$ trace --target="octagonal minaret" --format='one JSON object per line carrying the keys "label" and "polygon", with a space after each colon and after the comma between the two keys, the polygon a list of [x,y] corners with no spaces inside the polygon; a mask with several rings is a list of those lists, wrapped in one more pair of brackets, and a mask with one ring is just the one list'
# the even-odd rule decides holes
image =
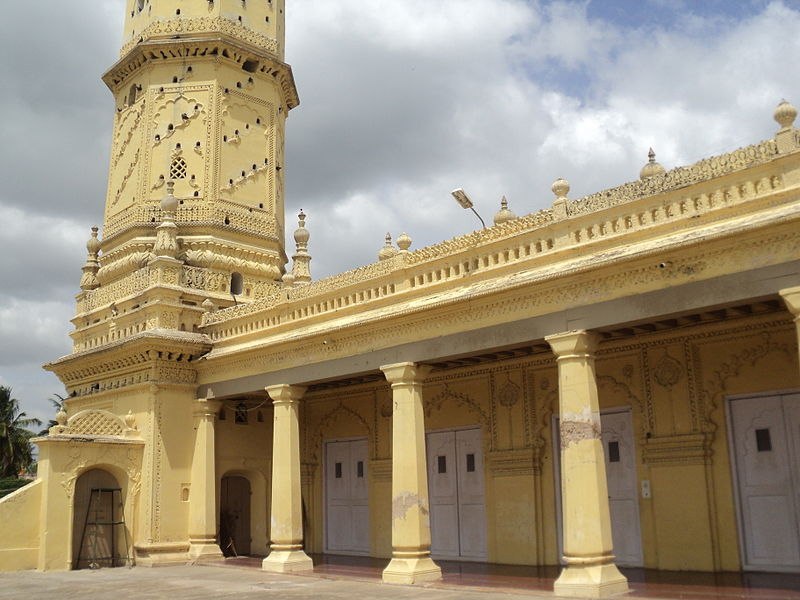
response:
{"label": "octagonal minaret", "polygon": [[[299,102],[290,67],[284,63],[284,0],[128,0],[121,58],[103,77],[115,98],[114,128],[100,252],[94,252],[92,285],[78,296],[74,350],[86,350],[153,327],[191,330],[199,323],[202,303],[209,298],[219,308],[274,293],[285,271],[283,162],[286,116]],[[165,219],[161,205],[170,187],[178,203],[174,217],[178,248],[169,274],[164,275],[167,264],[155,262],[156,229]],[[157,299],[170,310],[145,310],[156,300],[136,296],[156,283],[170,290]]]}

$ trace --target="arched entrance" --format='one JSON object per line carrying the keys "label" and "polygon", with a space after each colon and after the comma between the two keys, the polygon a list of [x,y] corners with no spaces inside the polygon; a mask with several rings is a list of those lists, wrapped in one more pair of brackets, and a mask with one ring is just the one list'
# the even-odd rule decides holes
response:
{"label": "arched entrance", "polygon": [[251,551],[251,488],[249,480],[245,477],[240,475],[227,475],[222,478],[221,484],[220,507],[220,546],[225,556],[249,555]]}
{"label": "arched entrance", "polygon": [[72,560],[74,569],[119,567],[128,564],[129,556],[129,542],[124,517],[122,489],[114,475],[102,469],[92,469],[82,474],[76,481],[73,507]]}

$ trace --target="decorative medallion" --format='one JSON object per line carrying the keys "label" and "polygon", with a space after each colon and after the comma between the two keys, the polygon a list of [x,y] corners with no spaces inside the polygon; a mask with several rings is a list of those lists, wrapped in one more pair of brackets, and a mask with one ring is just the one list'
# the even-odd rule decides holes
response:
{"label": "decorative medallion", "polygon": [[657,383],[663,387],[670,388],[676,384],[680,379],[683,373],[683,368],[680,362],[666,353],[654,368],[653,375]]}
{"label": "decorative medallion", "polygon": [[507,408],[510,408],[517,404],[520,394],[520,388],[509,379],[502,387],[499,391],[498,395],[498,399],[501,405]]}

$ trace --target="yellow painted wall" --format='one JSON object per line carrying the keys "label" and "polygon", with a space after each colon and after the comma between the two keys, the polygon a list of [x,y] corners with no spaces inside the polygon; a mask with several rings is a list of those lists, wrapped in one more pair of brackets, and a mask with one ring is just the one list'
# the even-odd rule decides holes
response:
{"label": "yellow painted wall", "polygon": [[[800,371],[794,325],[786,314],[781,313],[602,343],[597,361],[597,378],[601,409],[631,408],[636,449],[638,485],[649,479],[653,496],[639,499],[644,566],[672,570],[739,570],[740,560],[725,415],[725,396],[800,388]],[[558,411],[557,369],[549,353],[530,357],[435,373],[424,384],[426,430],[480,425],[484,438],[486,497],[489,557],[491,562],[515,564],[558,564],[552,420]],[[323,552],[324,502],[323,445],[326,440],[365,437],[369,440],[372,556],[390,556],[391,410],[388,385],[381,383],[310,394],[303,401],[303,428],[304,498],[309,512],[309,550]]]}
{"label": "yellow painted wall", "polygon": [[37,565],[39,542],[39,513],[42,495],[42,480],[37,480],[16,491],[0,500],[0,528],[3,532],[0,536],[0,571],[11,571],[35,569]]}

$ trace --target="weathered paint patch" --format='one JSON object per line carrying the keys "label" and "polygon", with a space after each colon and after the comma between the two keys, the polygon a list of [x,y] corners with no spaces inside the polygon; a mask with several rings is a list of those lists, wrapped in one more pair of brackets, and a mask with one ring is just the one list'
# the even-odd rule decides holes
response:
{"label": "weathered paint patch", "polygon": [[426,500],[422,498],[417,494],[410,492],[403,492],[393,498],[392,509],[392,519],[405,519],[408,512],[412,508],[417,507],[423,517],[427,517],[429,512]]}

